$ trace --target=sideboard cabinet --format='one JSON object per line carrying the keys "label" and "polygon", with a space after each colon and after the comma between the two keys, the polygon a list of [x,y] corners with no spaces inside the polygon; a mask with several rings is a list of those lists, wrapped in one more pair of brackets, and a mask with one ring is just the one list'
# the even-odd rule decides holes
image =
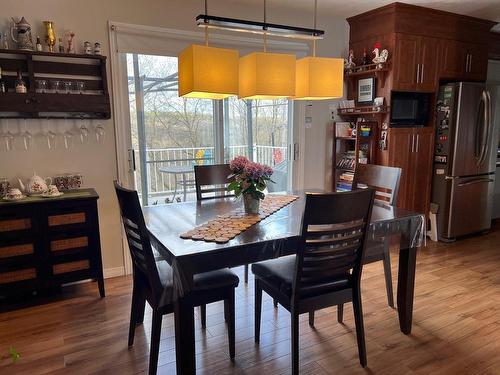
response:
{"label": "sideboard cabinet", "polygon": [[101,298],[105,296],[101,255],[97,202],[98,196],[94,189],[81,189],[67,192],[59,198],[29,197],[25,200],[14,202],[0,202],[0,298],[4,298],[28,291],[40,291],[67,283],[88,279],[96,279]]}

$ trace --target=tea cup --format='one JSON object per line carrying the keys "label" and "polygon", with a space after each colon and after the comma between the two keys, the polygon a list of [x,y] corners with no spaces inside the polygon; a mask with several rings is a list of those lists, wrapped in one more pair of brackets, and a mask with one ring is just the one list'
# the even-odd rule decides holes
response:
{"label": "tea cup", "polygon": [[59,195],[60,192],[59,191],[56,185],[49,185],[48,188],[47,194],[50,195]]}
{"label": "tea cup", "polygon": [[20,189],[18,188],[9,188],[9,189],[7,192],[6,197],[9,199],[19,199],[23,198],[23,195]]}

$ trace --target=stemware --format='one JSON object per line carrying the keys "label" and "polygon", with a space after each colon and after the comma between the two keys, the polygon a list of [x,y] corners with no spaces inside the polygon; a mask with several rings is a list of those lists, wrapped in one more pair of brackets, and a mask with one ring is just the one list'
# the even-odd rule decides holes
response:
{"label": "stemware", "polygon": [[56,147],[56,133],[55,133],[51,130],[50,129],[49,119],[47,118],[46,122],[47,126],[47,130],[44,134],[46,138],[47,144],[48,149],[51,150]]}
{"label": "stemware", "polygon": [[23,141],[24,148],[27,152],[28,151],[32,148],[33,142],[33,137],[31,133],[31,132],[28,131],[27,126],[27,121],[28,120],[24,119],[24,130],[21,134],[21,137]]}
{"label": "stemware", "polygon": [[1,134],[4,141],[5,146],[7,151],[12,151],[14,148],[14,142],[15,136],[10,130],[8,126],[8,120],[5,120],[5,127],[7,131]]}
{"label": "stemware", "polygon": [[46,93],[48,90],[48,85],[47,80],[37,80],[36,83],[36,91],[40,93]]}
{"label": "stemware", "polygon": [[106,135],[104,128],[102,125],[103,124],[98,124],[95,128],[95,134],[97,143],[103,143],[105,139],[105,135]]}
{"label": "stemware", "polygon": [[89,134],[89,130],[85,123],[83,118],[80,126],[79,129],[80,140],[82,144],[83,144],[87,143]]}
{"label": "stemware", "polygon": [[73,134],[69,129],[67,122],[67,118],[64,118],[64,126],[66,130],[64,131],[63,136],[65,149],[69,150],[71,148],[73,141]]}

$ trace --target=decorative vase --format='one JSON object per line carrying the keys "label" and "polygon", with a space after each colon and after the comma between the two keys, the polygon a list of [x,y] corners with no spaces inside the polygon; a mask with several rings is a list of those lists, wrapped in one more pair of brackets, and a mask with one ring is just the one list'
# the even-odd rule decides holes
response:
{"label": "decorative vase", "polygon": [[243,196],[245,213],[250,214],[257,214],[259,213],[260,199],[255,198],[250,194],[244,194]]}

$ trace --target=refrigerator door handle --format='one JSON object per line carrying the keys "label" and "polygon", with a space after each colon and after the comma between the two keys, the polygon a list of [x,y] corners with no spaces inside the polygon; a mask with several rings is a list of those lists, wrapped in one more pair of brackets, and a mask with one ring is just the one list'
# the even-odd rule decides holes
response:
{"label": "refrigerator door handle", "polygon": [[483,91],[484,105],[484,128],[482,132],[483,137],[481,147],[481,151],[478,165],[482,165],[485,161],[487,155],[487,151],[488,141],[490,136],[491,122],[491,99],[489,91]]}
{"label": "refrigerator door handle", "polygon": [[471,185],[481,183],[491,183],[495,181],[493,179],[485,178],[481,178],[483,179],[478,179],[462,183],[458,184],[459,187]]}

